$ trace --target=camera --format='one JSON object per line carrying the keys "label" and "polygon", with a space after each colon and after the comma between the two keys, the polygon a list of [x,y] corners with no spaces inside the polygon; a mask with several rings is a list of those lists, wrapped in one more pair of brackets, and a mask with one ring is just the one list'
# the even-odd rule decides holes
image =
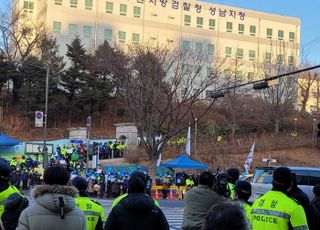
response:
{"label": "camera", "polygon": [[228,188],[228,178],[225,172],[221,170],[218,170],[212,173],[214,177],[213,186],[213,190],[219,194],[225,197],[229,197],[230,196],[230,192]]}

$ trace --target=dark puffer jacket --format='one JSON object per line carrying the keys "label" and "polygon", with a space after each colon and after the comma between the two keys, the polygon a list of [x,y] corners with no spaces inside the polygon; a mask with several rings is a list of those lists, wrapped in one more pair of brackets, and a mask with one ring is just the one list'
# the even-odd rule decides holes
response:
{"label": "dark puffer jacket", "polygon": [[142,193],[132,193],[118,203],[112,210],[106,222],[105,230],[169,230],[169,226],[167,221],[163,213],[160,208],[155,205],[153,199],[147,195]]}
{"label": "dark puffer jacket", "polygon": [[19,193],[14,193],[9,196],[7,200],[5,201],[4,206],[5,207],[3,215],[1,217],[5,230],[15,230],[18,224],[18,221],[21,213],[28,205],[28,200],[20,195]]}

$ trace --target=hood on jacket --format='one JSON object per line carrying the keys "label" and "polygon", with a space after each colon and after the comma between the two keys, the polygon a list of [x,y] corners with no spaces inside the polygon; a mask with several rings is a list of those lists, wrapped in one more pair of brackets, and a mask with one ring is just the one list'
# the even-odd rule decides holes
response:
{"label": "hood on jacket", "polygon": [[21,206],[22,207],[24,208],[28,206],[28,200],[20,195],[19,193],[14,193],[10,195],[4,203],[5,208],[8,209],[15,209]]}
{"label": "hood on jacket", "polygon": [[57,213],[61,213],[61,209],[63,205],[64,211],[64,212],[68,212],[72,211],[75,207],[76,205],[74,199],[78,194],[78,190],[74,187],[73,186],[51,185],[39,185],[41,186],[37,186],[31,191],[32,195],[37,203],[43,207],[53,212]]}
{"label": "hood on jacket", "polygon": [[136,212],[143,213],[151,211],[153,209],[154,209],[155,204],[153,199],[147,195],[143,193],[130,193],[132,194],[128,194],[128,196],[120,202],[123,206],[123,207],[127,209],[131,212]]}

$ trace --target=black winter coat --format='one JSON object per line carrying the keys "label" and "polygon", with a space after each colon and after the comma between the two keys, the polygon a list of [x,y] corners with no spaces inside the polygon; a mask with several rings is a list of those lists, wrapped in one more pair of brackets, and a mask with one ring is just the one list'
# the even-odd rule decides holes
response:
{"label": "black winter coat", "polygon": [[153,199],[147,195],[142,193],[131,193],[117,204],[112,210],[106,222],[104,230],[169,230],[169,226],[165,216],[160,208],[156,206]]}
{"label": "black winter coat", "polygon": [[5,230],[15,230],[18,224],[18,221],[21,213],[28,205],[28,200],[17,193],[12,193],[4,203],[4,211],[1,217]]}

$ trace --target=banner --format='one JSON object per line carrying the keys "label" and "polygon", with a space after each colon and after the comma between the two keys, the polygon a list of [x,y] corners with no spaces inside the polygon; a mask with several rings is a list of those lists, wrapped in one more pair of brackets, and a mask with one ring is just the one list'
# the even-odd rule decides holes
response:
{"label": "banner", "polygon": [[255,145],[255,140],[250,150],[245,162],[244,167],[247,174],[249,173],[251,164],[253,160],[254,151]]}
{"label": "banner", "polygon": [[187,133],[187,138],[186,145],[185,149],[187,154],[190,156],[191,152],[191,126],[189,125]]}

